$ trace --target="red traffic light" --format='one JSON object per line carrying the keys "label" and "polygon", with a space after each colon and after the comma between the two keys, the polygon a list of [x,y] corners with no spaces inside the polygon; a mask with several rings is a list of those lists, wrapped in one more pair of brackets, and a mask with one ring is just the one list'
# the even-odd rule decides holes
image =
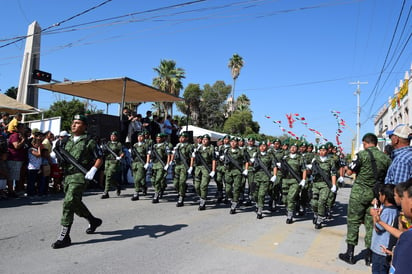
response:
{"label": "red traffic light", "polygon": [[42,80],[40,81],[50,82],[52,77],[51,73],[46,72],[38,70],[33,70],[32,75],[33,79]]}

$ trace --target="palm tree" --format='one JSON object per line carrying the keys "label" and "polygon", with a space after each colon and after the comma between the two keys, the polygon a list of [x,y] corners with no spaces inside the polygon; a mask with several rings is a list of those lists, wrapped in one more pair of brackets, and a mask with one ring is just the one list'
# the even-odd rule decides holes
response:
{"label": "palm tree", "polygon": [[[183,87],[181,79],[185,78],[185,71],[180,68],[176,68],[176,62],[173,60],[161,60],[160,65],[154,69],[159,75],[153,79],[153,85],[162,91],[179,97],[180,91]],[[170,108],[170,115],[174,116],[173,115],[173,102],[163,102],[165,113],[165,118],[169,112]]]}
{"label": "palm tree", "polygon": [[234,96],[236,79],[237,79],[244,64],[243,58],[239,55],[236,52],[229,60],[228,67],[231,71],[232,79],[233,79],[232,96],[232,103],[231,110],[233,113],[234,109],[234,106],[235,100]]}
{"label": "palm tree", "polygon": [[245,110],[249,110],[250,112],[250,99],[244,94],[243,94],[239,96],[236,101],[236,110],[241,110],[239,111]]}

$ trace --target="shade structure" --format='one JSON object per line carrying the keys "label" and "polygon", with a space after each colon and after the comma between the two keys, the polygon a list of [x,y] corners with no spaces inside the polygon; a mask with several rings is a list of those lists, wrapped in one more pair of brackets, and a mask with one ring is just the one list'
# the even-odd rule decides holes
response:
{"label": "shade structure", "polygon": [[39,110],[29,105],[21,103],[14,99],[4,94],[0,94],[0,112],[6,112],[10,114],[23,113],[37,112]]}
{"label": "shade structure", "polygon": [[106,103],[122,103],[126,102],[130,103],[149,102],[168,102],[183,101],[183,99],[179,97],[163,92],[155,88],[127,77],[120,77],[122,78],[101,79],[78,81],[73,81],[45,84],[33,84],[33,86],[43,89],[83,98],[89,99]]}

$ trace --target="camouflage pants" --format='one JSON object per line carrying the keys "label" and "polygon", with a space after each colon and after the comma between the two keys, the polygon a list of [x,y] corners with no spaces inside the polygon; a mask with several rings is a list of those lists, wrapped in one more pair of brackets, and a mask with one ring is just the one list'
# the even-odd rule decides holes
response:
{"label": "camouflage pants", "polygon": [[119,161],[113,160],[107,160],[105,163],[105,187],[104,191],[107,192],[110,190],[111,186],[116,186],[116,187],[120,185],[120,178],[121,174],[120,169],[120,165]]}
{"label": "camouflage pants", "polygon": [[297,180],[293,179],[285,179],[285,177],[282,181],[282,193],[285,205],[288,212],[292,212],[295,210],[296,204],[296,200],[299,193],[299,185]]}
{"label": "camouflage pants", "polygon": [[329,198],[332,194],[331,189],[330,191],[329,187],[326,182],[314,182],[312,188],[312,193],[313,195],[311,200],[311,204],[313,212],[318,214],[320,216],[325,216],[326,212],[327,203]]}
{"label": "camouflage pants", "polygon": [[363,223],[365,226],[366,235],[365,236],[365,245],[368,249],[371,245],[371,242],[373,226],[373,222],[372,217],[369,212],[371,206],[371,202],[374,197],[373,191],[371,187],[367,187],[356,183],[356,180],[352,188],[349,200],[347,218],[347,237],[346,242],[349,244],[358,245],[359,231],[360,225]]}
{"label": "camouflage pants", "polygon": [[187,188],[187,182],[186,184],[187,178],[188,176],[186,166],[185,168],[184,164],[179,164],[174,167],[174,173],[173,184],[180,197],[185,197],[186,192]]}
{"label": "camouflage pants", "polygon": [[203,199],[206,200],[208,192],[208,187],[210,180],[210,176],[207,170],[204,166],[196,166],[195,170],[195,174],[194,181],[196,193]]}
{"label": "camouflage pants", "polygon": [[242,176],[241,172],[237,169],[226,169],[225,178],[224,176],[225,182],[225,190],[227,197],[228,198],[232,198],[234,203],[235,202],[239,202],[239,199],[241,190],[242,180]]}
{"label": "camouflage pants", "polygon": [[86,218],[92,215],[86,206],[82,201],[83,192],[87,189],[87,185],[85,182],[84,175],[81,173],[74,173],[76,174],[67,175],[64,180],[64,189],[65,195],[63,205],[62,216],[61,221],[61,225],[67,227],[73,223],[74,213],[80,217]]}
{"label": "camouflage pants", "polygon": [[266,175],[262,172],[257,172],[254,177],[254,180],[256,184],[256,189],[254,195],[254,199],[257,203],[258,207],[262,208],[264,207],[265,197],[268,192],[270,183],[268,176]]}
{"label": "camouflage pants", "polygon": [[141,188],[145,186],[146,184],[145,178],[146,176],[146,172],[142,163],[138,162],[133,162],[132,165],[133,176],[134,180],[135,192],[139,192]]}
{"label": "camouflage pants", "polygon": [[166,176],[166,172],[161,165],[155,165],[157,164],[153,165],[151,181],[154,189],[156,193],[160,193],[161,191],[165,190],[166,186],[165,180]]}

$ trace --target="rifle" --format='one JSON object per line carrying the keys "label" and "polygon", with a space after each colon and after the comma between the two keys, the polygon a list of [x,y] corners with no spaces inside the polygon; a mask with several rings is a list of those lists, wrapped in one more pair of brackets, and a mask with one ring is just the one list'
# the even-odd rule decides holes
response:
{"label": "rifle", "polygon": [[258,157],[255,157],[255,160],[259,167],[262,168],[262,169],[266,175],[267,175],[270,179],[272,175],[271,174],[267,168],[263,163],[260,158],[261,157],[256,156]]}
{"label": "rifle", "polygon": [[166,164],[164,162],[161,158],[161,157],[158,153],[155,147],[155,145],[153,145],[151,151],[151,153],[153,153],[156,159],[159,161],[163,168],[164,168]]}
{"label": "rifle", "polygon": [[[81,164],[76,161],[74,157],[67,152],[64,148],[60,146],[56,146],[53,150],[55,152],[56,156],[59,160],[59,161],[68,163],[74,166],[79,171],[85,175],[89,171],[81,165]],[[92,181],[96,184],[99,184],[99,182],[95,179],[90,180]]]}
{"label": "rifle", "polygon": [[179,147],[177,147],[175,151],[176,151],[176,155],[179,160],[180,158],[183,163],[186,169],[189,169],[189,166],[187,162],[186,158],[180,151]]}
{"label": "rifle", "polygon": [[302,178],[296,174],[296,173],[293,169],[288,163],[285,159],[282,158],[281,161],[281,165],[287,169],[284,170],[288,172],[297,180],[298,184],[300,182]]}
{"label": "rifle", "polygon": [[323,179],[327,184],[330,189],[332,187],[332,183],[329,178],[320,167],[318,162],[315,160],[314,162],[313,160],[312,167],[313,167],[315,172],[319,174],[320,174]]}
{"label": "rifle", "polygon": [[200,154],[198,150],[196,150],[195,153],[195,158],[200,161],[203,166],[205,167],[209,174],[210,172],[211,174],[211,169],[210,169],[202,155]]}
{"label": "rifle", "polygon": [[230,163],[241,172],[243,171],[243,170],[237,161],[232,158],[228,153],[227,150],[224,153],[225,161],[223,162],[228,163]]}
{"label": "rifle", "polygon": [[132,154],[133,158],[138,158],[138,159],[143,165],[147,162],[143,161],[143,160],[140,155],[137,151],[135,147],[133,145],[132,150]]}
{"label": "rifle", "polygon": [[108,143],[104,143],[103,145],[103,149],[106,150],[116,158],[119,157],[107,144]]}

